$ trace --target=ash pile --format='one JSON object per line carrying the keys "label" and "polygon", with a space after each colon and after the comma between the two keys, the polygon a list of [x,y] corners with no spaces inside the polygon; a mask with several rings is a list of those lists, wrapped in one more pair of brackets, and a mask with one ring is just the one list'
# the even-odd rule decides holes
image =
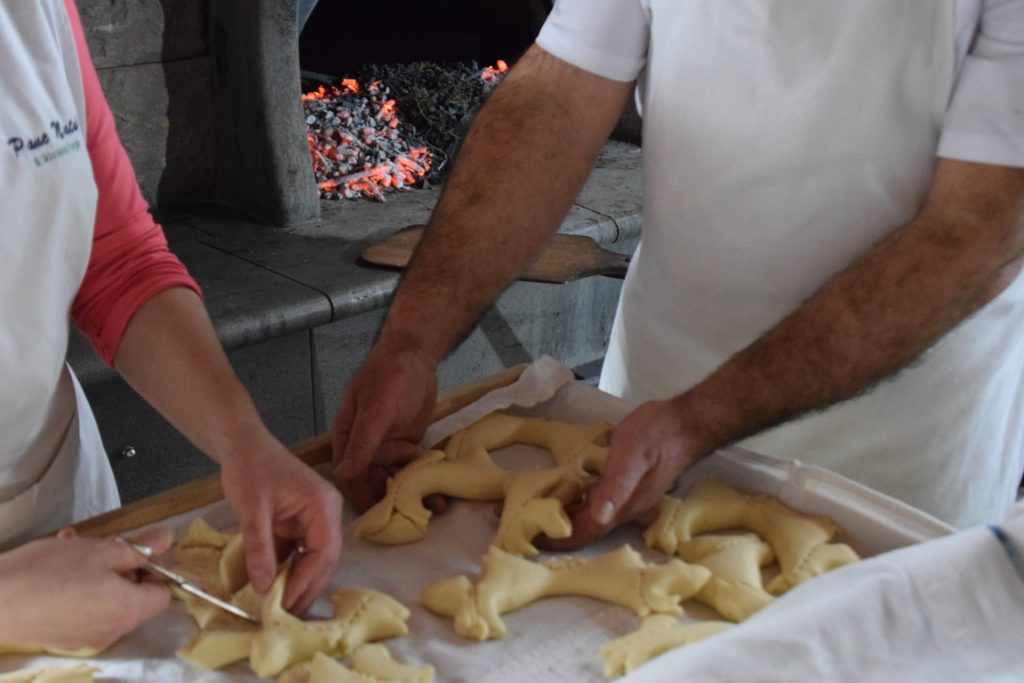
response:
{"label": "ash pile", "polygon": [[307,127],[307,138],[321,198],[332,199],[365,197],[383,201],[386,193],[413,188],[442,179],[448,160],[453,156],[473,115],[508,70],[504,63],[481,70],[474,62],[442,65],[426,63],[366,67],[355,79],[344,79],[338,85],[322,86],[302,96]]}

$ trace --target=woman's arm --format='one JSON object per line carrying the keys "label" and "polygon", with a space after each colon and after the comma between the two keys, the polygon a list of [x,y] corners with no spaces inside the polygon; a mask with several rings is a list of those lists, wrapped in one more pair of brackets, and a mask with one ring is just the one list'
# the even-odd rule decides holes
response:
{"label": "woman's arm", "polygon": [[305,552],[295,555],[283,604],[296,611],[304,611],[324,588],[341,551],[341,498],[333,486],[291,454],[267,431],[250,397],[231,368],[202,305],[193,292],[184,288],[171,288],[153,297],[133,316],[119,345],[114,365],[128,382],[201,450],[220,464],[225,495],[238,519],[245,541],[247,564],[253,585],[260,590],[268,589],[276,572],[275,549],[303,548]]}
{"label": "woman's arm", "polygon": [[197,285],[169,249],[160,229],[152,219],[116,130],[87,49],[73,1],[65,0],[79,52],[86,103],[87,143],[99,195],[94,242],[87,273],[72,308],[73,317],[106,361],[113,364],[136,390],[204,452],[221,464],[225,493],[242,526],[251,578],[258,589],[268,589],[276,571],[275,543],[306,550],[295,560],[284,603],[293,610],[303,611],[323,588],[340,554],[341,501],[334,488],[295,458],[266,430],[249,396],[233,372],[199,298]]}

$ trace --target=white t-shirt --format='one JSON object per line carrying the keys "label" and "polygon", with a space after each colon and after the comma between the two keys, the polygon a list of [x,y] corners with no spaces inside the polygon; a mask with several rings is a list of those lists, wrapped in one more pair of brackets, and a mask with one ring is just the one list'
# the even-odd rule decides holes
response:
{"label": "white t-shirt", "polygon": [[[779,0],[559,0],[536,41],[545,50],[588,71],[622,81],[637,79],[644,120],[644,223],[642,240],[623,288],[601,387],[637,402],[681,393],[760,336],[879,239],[915,216],[929,185],[936,155],[984,163],[1024,167],[1024,0],[875,0],[790,3]],[[825,466],[902,499],[959,527],[999,519],[1010,509],[1024,463],[1024,343],[1024,278],[1018,278],[1006,291],[950,333],[913,366],[859,398],[764,433],[744,444],[755,450]]]}

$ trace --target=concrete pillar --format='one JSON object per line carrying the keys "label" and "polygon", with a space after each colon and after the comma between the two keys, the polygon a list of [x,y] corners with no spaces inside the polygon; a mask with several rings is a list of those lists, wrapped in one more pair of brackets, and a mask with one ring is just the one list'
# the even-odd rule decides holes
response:
{"label": "concrete pillar", "polygon": [[213,64],[215,145],[216,149],[216,199],[266,222],[281,226],[317,221],[320,214],[319,198],[306,141],[306,129],[301,102],[298,48],[298,0],[217,0],[209,3],[209,37]]}

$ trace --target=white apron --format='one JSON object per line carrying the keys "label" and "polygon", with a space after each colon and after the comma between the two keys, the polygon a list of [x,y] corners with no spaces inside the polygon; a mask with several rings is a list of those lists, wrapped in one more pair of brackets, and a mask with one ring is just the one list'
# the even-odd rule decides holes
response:
{"label": "white apron", "polygon": [[96,190],[85,142],[85,108],[79,64],[65,7],[60,0],[0,0],[0,145],[0,181],[3,221],[0,227],[0,511],[0,546],[7,546],[119,505],[116,488],[94,419],[83,394],[65,361],[71,303],[84,275],[91,247],[96,205]]}
{"label": "white apron", "polygon": [[[771,327],[884,235],[916,216],[930,182],[938,136],[955,79],[954,0],[727,0],[650,0],[651,38],[643,89],[645,198],[643,237],[624,285],[600,387],[636,402],[680,394]],[[822,465],[891,494],[959,526],[997,520],[1010,508],[1021,469],[1022,353],[1018,339],[1024,318],[1024,279],[1015,284],[931,350],[921,362],[865,396],[763,434],[745,444],[754,450]]]}

